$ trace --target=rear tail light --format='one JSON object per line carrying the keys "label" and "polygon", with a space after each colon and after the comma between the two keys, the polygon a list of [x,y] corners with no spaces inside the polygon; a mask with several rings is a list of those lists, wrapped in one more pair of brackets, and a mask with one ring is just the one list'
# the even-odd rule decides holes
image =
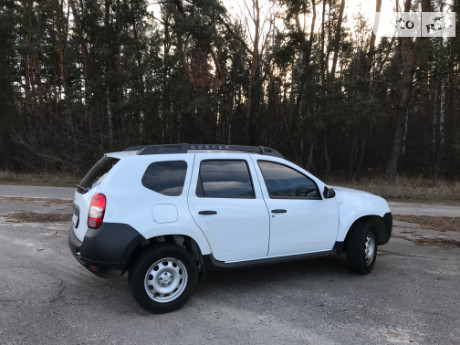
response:
{"label": "rear tail light", "polygon": [[92,198],[88,216],[88,227],[91,228],[99,228],[102,223],[105,211],[106,205],[106,199],[105,195],[101,194],[95,194]]}

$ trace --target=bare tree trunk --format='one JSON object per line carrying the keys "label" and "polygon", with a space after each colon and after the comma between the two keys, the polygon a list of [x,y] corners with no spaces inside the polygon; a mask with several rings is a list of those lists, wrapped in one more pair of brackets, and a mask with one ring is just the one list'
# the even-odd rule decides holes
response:
{"label": "bare tree trunk", "polygon": [[[110,55],[111,51],[108,45],[109,39],[110,15],[111,0],[105,0],[104,26],[105,30],[104,34],[105,38],[104,49],[105,60],[104,65],[104,73],[106,77],[108,70]],[[114,142],[113,139],[114,138],[113,121],[113,116],[111,104],[111,94],[110,89],[106,81],[105,85],[106,103],[106,113],[108,126],[109,146],[112,150]],[[105,80],[107,81],[107,77]]]}
{"label": "bare tree trunk", "polygon": [[[265,67],[265,72],[269,76],[270,83],[273,87],[277,87],[277,82],[271,70],[270,64],[265,60],[262,57],[259,53],[259,51],[255,51],[249,47],[243,38],[233,30],[229,21],[224,18],[220,17],[219,20],[233,37],[239,41],[244,48],[253,58],[255,57],[259,63]],[[278,108],[281,114],[282,122],[286,129],[286,133],[289,133],[289,125],[287,117],[285,111],[284,107],[281,103],[281,92],[277,92],[273,94],[274,103]],[[288,141],[292,149],[292,153],[296,151],[296,147],[294,143],[291,135],[287,135],[286,141]]]}
{"label": "bare tree trunk", "polygon": [[246,117],[246,125],[245,144],[247,145],[251,144],[252,127],[253,99],[253,95],[255,84],[255,80],[257,69],[257,65],[259,62],[255,54],[259,55],[259,45],[260,13],[259,0],[253,0],[253,14],[251,17],[254,23],[254,25],[253,52],[256,53],[252,55],[250,73],[250,77],[248,89],[248,97]]}
{"label": "bare tree trunk", "polygon": [[77,7],[75,0],[68,0],[71,7],[76,29],[80,42],[83,64],[84,79],[86,84],[88,84],[90,79],[90,60],[85,37],[83,31],[80,18],[80,14]]}
{"label": "bare tree trunk", "polygon": [[337,26],[337,30],[334,43],[333,42],[334,47],[333,56],[333,60],[330,74],[332,79],[334,79],[335,75],[338,57],[340,45],[341,37],[341,30],[343,18],[344,9],[345,5],[345,0],[341,0],[340,11]]}
{"label": "bare tree trunk", "polygon": [[[400,160],[405,148],[405,140],[407,132],[408,115],[408,110],[409,102],[412,94],[414,71],[415,73],[415,56],[414,52],[415,48],[423,38],[417,37],[415,40],[415,44],[409,36],[402,39],[401,61],[405,62],[402,75],[402,79],[404,87],[401,94],[400,101],[396,108],[396,126],[394,136],[393,145],[385,176],[388,180],[392,180],[396,177],[400,163]],[[430,0],[422,0],[422,11],[427,12],[431,11],[431,5]],[[411,0],[405,0],[404,7],[404,12],[410,12]]]}
{"label": "bare tree trunk", "polygon": [[[142,64],[142,56],[139,52],[136,56],[136,64],[137,62],[136,71],[136,77],[138,84],[138,89],[140,102],[138,118],[139,124],[138,131],[140,139],[142,139],[144,133],[145,119],[145,111],[144,113],[145,105],[145,88],[144,77],[143,72],[141,68]],[[133,18],[133,31],[135,43],[137,50],[139,51],[141,50],[140,45],[138,33],[138,18]],[[118,62],[118,65],[121,66],[121,62]],[[117,56],[120,57],[120,54]]]}
{"label": "bare tree trunk", "polygon": [[[374,32],[372,32],[371,37],[369,49],[367,56],[366,66],[364,78],[367,80],[370,80],[370,73],[373,63],[375,52],[375,46],[376,36]],[[381,10],[381,4],[382,0],[376,0],[376,12],[380,12]]]}
{"label": "bare tree trunk", "polygon": [[[404,86],[396,112],[396,126],[394,134],[393,145],[385,176],[389,180],[393,180],[397,174],[404,145],[404,140],[406,128],[406,119],[408,107],[412,92],[413,84],[413,78],[415,66],[414,43],[410,37],[406,37],[402,39],[402,61],[405,57],[405,63],[402,76]],[[411,0],[405,0],[404,12],[409,12],[410,10]]]}
{"label": "bare tree trunk", "polygon": [[322,87],[325,87],[325,62],[326,64],[325,57],[325,50],[324,52],[325,46],[325,16],[326,4],[326,0],[323,0],[322,11],[321,32],[321,50],[320,55],[321,53],[320,64],[320,69],[321,77],[320,75]]}
{"label": "bare tree trunk", "polygon": [[[358,179],[361,171],[364,159],[367,140],[368,133],[370,125],[370,120],[371,114],[367,112],[360,121],[359,128],[356,128],[355,133],[355,139],[353,140],[353,144],[351,152],[351,156],[349,164],[348,175],[349,178]],[[364,74],[364,79],[371,82],[371,77],[370,72],[374,61],[376,36],[372,31]],[[381,8],[381,0],[376,0],[376,12],[380,12]],[[369,83],[369,93],[372,97],[373,92],[372,83]]]}
{"label": "bare tree trunk", "polygon": [[[311,54],[312,46],[314,38],[314,30],[316,18],[316,7],[315,0],[312,0],[312,18],[310,27],[309,40],[304,43],[304,47],[301,52],[297,66],[300,67],[300,63],[304,72],[310,74],[309,69],[310,62],[311,58]],[[310,80],[309,76],[304,75],[301,79],[298,89],[298,96],[297,96],[294,114],[295,116],[299,116],[302,124],[303,119],[303,115],[301,111],[302,107],[302,103],[305,91],[304,92],[304,87],[306,80]],[[296,17],[296,23],[297,29],[300,34],[305,35],[305,33],[302,29],[300,25],[298,17]],[[296,123],[294,121],[290,121],[289,127],[292,128],[292,123]],[[301,151],[301,157],[303,157],[303,148]],[[299,76],[301,72],[299,67]]]}
{"label": "bare tree trunk", "polygon": [[67,41],[68,27],[69,9],[67,9],[67,15],[64,15],[64,0],[56,0],[57,24],[57,33],[59,52],[60,68],[60,72],[63,84],[64,92],[66,98],[70,96],[68,90],[69,84],[67,66]]}
{"label": "bare tree trunk", "polygon": [[[321,107],[320,113],[322,144],[322,149],[323,153],[321,157],[324,163],[324,177],[328,176],[330,169],[330,161],[328,152],[326,120],[327,104],[326,98],[328,93],[328,84],[329,79],[328,74],[328,65],[330,50],[329,46],[326,49],[325,39],[325,24],[326,2],[328,0],[323,0],[322,14],[321,31],[321,59],[320,64],[321,80],[322,88],[320,101]],[[331,41],[330,38],[331,32],[330,27],[328,31],[329,42]],[[329,19],[329,28],[332,22]],[[330,6],[330,0],[329,2],[329,8]],[[321,144],[321,138],[320,141]]]}

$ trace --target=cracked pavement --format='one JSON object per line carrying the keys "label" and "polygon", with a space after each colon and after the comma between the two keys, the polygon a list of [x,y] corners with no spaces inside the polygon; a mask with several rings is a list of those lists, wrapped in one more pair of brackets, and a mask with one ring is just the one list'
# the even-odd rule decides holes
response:
{"label": "cracked pavement", "polygon": [[[345,257],[334,257],[213,273],[199,283],[197,290],[188,303],[178,311],[162,315],[149,314],[139,307],[129,293],[126,276],[113,280],[96,277],[77,263],[70,253],[67,244],[67,232],[70,222],[30,223],[10,223],[2,215],[24,212],[71,214],[71,193],[60,190],[54,195],[51,188],[21,194],[22,188],[8,188],[9,194],[0,186],[0,344],[269,344],[455,344],[460,338],[460,249],[431,246],[421,246],[399,237],[392,238],[387,245],[379,247],[377,262],[372,273],[366,276],[355,275],[347,270]],[[395,235],[444,236],[432,230],[423,230],[411,223],[395,222]]]}

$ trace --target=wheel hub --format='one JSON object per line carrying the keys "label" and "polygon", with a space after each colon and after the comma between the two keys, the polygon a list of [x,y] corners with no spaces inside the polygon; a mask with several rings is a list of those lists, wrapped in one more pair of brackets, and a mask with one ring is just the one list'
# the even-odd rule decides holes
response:
{"label": "wheel hub", "polygon": [[161,286],[167,286],[171,284],[174,279],[174,275],[169,272],[163,272],[159,277],[159,282]]}

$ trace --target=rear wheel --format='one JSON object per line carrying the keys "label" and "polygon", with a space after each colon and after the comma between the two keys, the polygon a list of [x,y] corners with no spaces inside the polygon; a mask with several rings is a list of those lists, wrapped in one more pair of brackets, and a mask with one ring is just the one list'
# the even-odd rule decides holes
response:
{"label": "rear wheel", "polygon": [[368,222],[359,222],[354,224],[350,232],[347,245],[347,256],[349,267],[352,271],[362,274],[370,273],[376,261],[377,247],[376,235],[372,223]]}
{"label": "rear wheel", "polygon": [[145,309],[154,313],[163,313],[175,310],[185,304],[192,294],[197,284],[198,276],[198,270],[191,254],[187,252],[184,248],[174,244],[164,244],[143,251],[134,263],[130,271],[128,280],[130,289],[136,301]]}

